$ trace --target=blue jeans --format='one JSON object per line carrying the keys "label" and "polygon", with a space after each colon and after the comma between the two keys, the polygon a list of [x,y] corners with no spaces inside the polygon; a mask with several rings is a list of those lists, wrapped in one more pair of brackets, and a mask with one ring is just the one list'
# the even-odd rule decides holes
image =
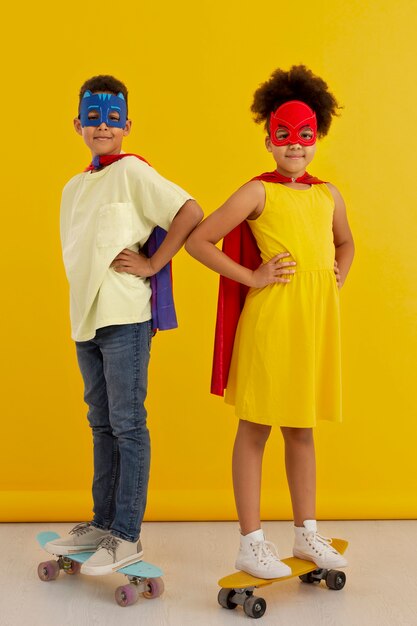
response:
{"label": "blue jeans", "polygon": [[146,504],[150,461],[150,440],[146,420],[147,413],[144,404],[147,391],[147,380],[152,330],[150,321],[139,323],[109,326],[98,329],[94,338],[88,341],[76,342],[77,357],[85,388],[84,399],[88,406],[88,420],[92,430],[94,447],[94,476],[92,489],[94,505],[93,526],[110,531],[115,536],[130,541],[136,541],[139,536]]}

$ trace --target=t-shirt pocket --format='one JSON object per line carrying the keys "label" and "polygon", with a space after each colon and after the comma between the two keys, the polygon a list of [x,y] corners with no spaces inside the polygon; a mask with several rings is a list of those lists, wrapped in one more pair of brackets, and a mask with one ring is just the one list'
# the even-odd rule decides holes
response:
{"label": "t-shirt pocket", "polygon": [[97,238],[97,247],[125,246],[130,245],[133,231],[133,204],[129,202],[127,203],[111,203],[100,206],[98,215]]}

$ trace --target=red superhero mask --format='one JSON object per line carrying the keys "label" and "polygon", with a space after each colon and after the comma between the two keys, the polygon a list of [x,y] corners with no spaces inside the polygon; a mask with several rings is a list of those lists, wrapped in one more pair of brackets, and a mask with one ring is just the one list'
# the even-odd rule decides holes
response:
{"label": "red superhero mask", "polygon": [[[310,107],[301,101],[294,100],[286,102],[276,109],[270,116],[270,137],[273,144],[277,146],[282,146],[297,143],[306,146],[311,146],[316,142],[317,136],[317,122],[315,113]],[[277,131],[281,131],[280,132],[277,138]]]}

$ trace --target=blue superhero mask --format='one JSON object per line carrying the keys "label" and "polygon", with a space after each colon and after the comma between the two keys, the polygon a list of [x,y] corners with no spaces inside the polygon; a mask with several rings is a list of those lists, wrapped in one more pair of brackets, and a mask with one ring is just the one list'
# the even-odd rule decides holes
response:
{"label": "blue superhero mask", "polygon": [[[109,93],[98,93],[92,94],[88,89],[82,98],[80,106],[80,119],[82,127],[89,126],[99,127],[104,122],[107,126],[112,127],[125,128],[127,119],[126,110],[126,102],[121,92],[116,96]],[[96,112],[96,116],[93,119],[89,118],[89,113]],[[111,113],[119,113],[119,118],[115,120]]]}

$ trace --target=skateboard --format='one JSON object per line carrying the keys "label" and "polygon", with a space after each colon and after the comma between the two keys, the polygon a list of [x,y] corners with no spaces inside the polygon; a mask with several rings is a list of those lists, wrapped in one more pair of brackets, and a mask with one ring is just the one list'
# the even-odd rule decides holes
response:
{"label": "skateboard", "polygon": [[[140,593],[145,599],[152,599],[158,597],[164,592],[164,584],[161,577],[163,574],[162,570],[156,566],[144,561],[142,561],[122,567],[116,571],[125,575],[130,583],[118,587],[115,591],[115,597],[117,604],[123,607],[134,604],[138,599]],[[54,580],[59,577],[60,569],[69,575],[75,575],[79,573],[82,565],[94,552],[83,552],[81,553],[66,555],[55,555],[59,560],[51,560],[40,563],[38,567],[38,575],[41,580],[47,582]],[[42,532],[37,535],[36,539],[43,549],[48,542],[60,537],[60,535],[54,532]]]}
{"label": "skateboard", "polygon": [[[312,562],[293,557],[281,559],[292,569],[292,575],[280,578],[264,579],[255,577],[243,571],[238,571],[221,579],[217,582],[221,588],[218,594],[218,602],[223,608],[231,610],[235,609],[237,605],[241,605],[246,615],[253,618],[259,618],[263,616],[266,610],[266,602],[264,598],[253,595],[254,589],[259,588],[278,582],[288,580],[297,576],[305,583],[320,583],[321,580],[325,580],[327,587],[334,590],[340,590],[345,586],[346,576],[343,571],[328,569],[320,569]],[[332,539],[332,545],[339,553],[344,554],[349,542],[341,539]]]}

